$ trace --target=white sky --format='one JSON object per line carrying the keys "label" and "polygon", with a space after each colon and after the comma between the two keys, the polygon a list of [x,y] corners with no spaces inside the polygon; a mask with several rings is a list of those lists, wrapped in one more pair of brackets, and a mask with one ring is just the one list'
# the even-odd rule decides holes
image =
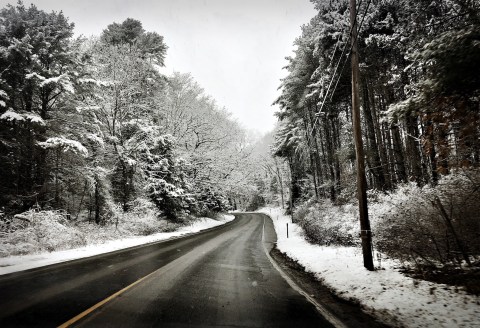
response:
{"label": "white sky", "polygon": [[[70,21],[75,23],[75,33],[87,36],[100,34],[105,27],[115,21],[119,23],[129,17],[140,20],[146,31],[155,31],[164,37],[168,48],[166,60],[166,73],[177,71],[184,73],[190,72],[194,78],[217,102],[220,106],[225,107],[247,128],[256,130],[263,133],[272,129],[275,121],[273,114],[277,107],[270,106],[278,95],[279,79],[285,75],[285,57],[291,55],[293,41],[301,34],[300,26],[307,23],[316,14],[313,5],[307,0],[136,0],[24,0],[25,6],[33,3],[40,9],[47,11],[63,11]],[[17,0],[0,0],[1,7]]]}

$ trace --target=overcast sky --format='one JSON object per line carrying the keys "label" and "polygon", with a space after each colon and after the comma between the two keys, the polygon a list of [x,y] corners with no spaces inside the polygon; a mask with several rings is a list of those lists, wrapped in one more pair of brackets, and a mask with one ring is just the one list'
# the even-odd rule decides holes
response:
{"label": "overcast sky", "polygon": [[[225,107],[247,128],[257,130],[263,133],[272,129],[275,121],[273,114],[276,108],[271,105],[278,95],[279,79],[285,75],[285,57],[291,54],[293,41],[301,34],[301,25],[306,24],[315,14],[312,4],[307,0],[110,0],[23,0],[26,5],[33,3],[40,9],[48,11],[62,11],[75,25],[75,33],[87,36],[100,34],[107,25],[116,22],[120,23],[128,17],[140,20],[146,31],[155,31],[164,37],[168,47],[165,72],[179,71],[183,73],[190,72],[194,78],[217,102],[220,106]],[[1,7],[16,0],[0,0]]]}

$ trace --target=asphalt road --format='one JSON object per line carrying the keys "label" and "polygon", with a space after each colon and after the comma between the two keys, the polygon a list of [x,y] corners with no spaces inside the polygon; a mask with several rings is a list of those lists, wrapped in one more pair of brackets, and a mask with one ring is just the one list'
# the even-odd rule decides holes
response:
{"label": "asphalt road", "polygon": [[262,327],[328,327],[332,326],[306,298],[288,284],[271,263],[267,254],[276,238],[271,222],[266,216],[259,214],[238,214],[235,220],[227,224],[195,235],[93,257],[0,277],[0,327],[52,327],[61,325],[67,322],[73,326],[92,327],[165,327],[209,326]]}

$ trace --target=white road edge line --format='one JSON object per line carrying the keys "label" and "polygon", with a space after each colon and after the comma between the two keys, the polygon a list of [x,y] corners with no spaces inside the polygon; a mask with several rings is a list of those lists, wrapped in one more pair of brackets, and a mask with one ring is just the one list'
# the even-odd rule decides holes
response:
{"label": "white road edge line", "polygon": [[310,302],[314,305],[319,313],[336,328],[348,328],[347,326],[323,306],[320,304],[312,297],[307,293],[290,278],[280,267],[270,255],[265,245],[264,241],[265,221],[265,217],[263,221],[262,236],[262,245],[266,255],[273,266],[287,282],[291,287],[302,295]]}

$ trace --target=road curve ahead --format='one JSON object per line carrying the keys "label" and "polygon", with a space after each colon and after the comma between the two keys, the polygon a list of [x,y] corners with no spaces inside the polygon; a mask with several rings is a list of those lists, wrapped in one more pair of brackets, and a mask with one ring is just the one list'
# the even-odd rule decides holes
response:
{"label": "road curve ahead", "polygon": [[270,220],[263,214],[238,214],[233,222],[200,234],[179,239],[56,266],[19,275],[17,280],[14,274],[0,279],[0,326],[57,326],[67,322],[65,326],[80,327],[185,327],[193,326],[210,327],[332,327],[308,300],[290,286],[273,266],[264,250],[271,248],[276,237]]}

